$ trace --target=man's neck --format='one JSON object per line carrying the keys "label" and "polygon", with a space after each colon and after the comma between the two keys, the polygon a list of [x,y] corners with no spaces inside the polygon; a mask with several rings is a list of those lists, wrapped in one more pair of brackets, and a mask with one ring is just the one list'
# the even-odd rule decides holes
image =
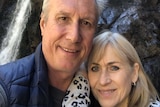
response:
{"label": "man's neck", "polygon": [[51,86],[55,87],[65,92],[70,84],[73,78],[74,74],[67,73],[59,71],[48,71],[49,81]]}

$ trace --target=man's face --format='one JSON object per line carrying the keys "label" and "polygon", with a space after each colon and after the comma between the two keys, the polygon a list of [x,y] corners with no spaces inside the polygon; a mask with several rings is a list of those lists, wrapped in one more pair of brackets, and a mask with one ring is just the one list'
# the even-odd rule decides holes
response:
{"label": "man's face", "polygon": [[81,63],[88,55],[90,51],[92,43],[92,40],[95,32],[97,21],[97,13],[94,0],[50,0],[48,8],[49,8],[48,15],[46,21],[43,17],[43,13],[40,23],[41,30],[42,36],[42,49],[48,66],[50,70],[60,71],[71,72],[75,72]]}

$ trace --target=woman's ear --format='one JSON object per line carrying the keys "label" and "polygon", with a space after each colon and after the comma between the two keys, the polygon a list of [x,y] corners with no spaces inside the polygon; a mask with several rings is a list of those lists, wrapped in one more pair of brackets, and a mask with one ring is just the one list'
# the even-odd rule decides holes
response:
{"label": "woman's ear", "polygon": [[133,67],[133,73],[132,82],[135,83],[137,82],[139,73],[139,64],[137,63],[135,63]]}

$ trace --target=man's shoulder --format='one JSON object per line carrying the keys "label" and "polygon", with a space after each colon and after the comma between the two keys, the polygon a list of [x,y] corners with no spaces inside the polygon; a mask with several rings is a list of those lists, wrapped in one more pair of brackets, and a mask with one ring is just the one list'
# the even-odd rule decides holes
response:
{"label": "man's shoulder", "polygon": [[7,96],[2,86],[0,84],[0,107],[8,107]]}
{"label": "man's shoulder", "polygon": [[15,61],[7,64],[3,65],[0,66],[0,79],[4,81],[13,81],[21,78],[26,76],[27,75],[31,74],[34,68],[34,54],[33,54],[31,55],[30,55]]}

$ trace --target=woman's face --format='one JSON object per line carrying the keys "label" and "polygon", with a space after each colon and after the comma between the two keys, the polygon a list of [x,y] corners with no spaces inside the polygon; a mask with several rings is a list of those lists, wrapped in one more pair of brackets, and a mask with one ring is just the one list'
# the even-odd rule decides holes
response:
{"label": "woman's face", "polygon": [[126,62],[123,59],[123,61],[115,54],[110,45],[109,44],[106,48],[105,54],[104,55],[99,62],[91,62],[91,64],[88,68],[88,75],[92,91],[95,97],[99,102],[102,107],[127,107],[128,100],[129,96],[131,90],[132,82],[134,82],[137,75],[136,75],[138,71],[137,71],[133,68]]}

